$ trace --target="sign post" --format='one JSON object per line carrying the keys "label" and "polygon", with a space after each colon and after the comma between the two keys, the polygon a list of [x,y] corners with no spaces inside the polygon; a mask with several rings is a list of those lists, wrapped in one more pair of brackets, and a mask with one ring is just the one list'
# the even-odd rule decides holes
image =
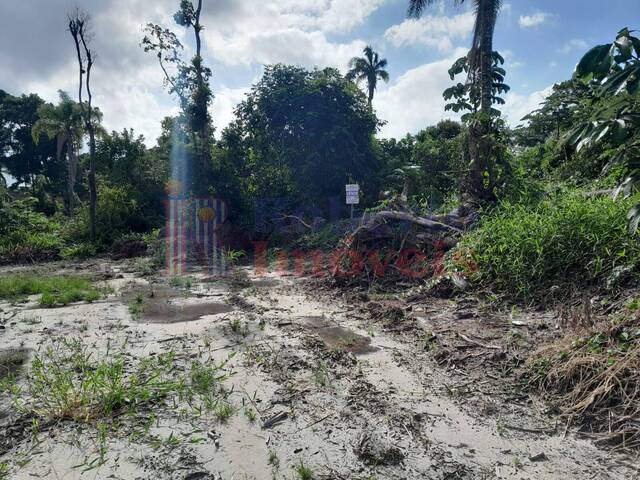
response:
{"label": "sign post", "polygon": [[346,200],[346,204],[350,206],[350,217],[353,221],[353,217],[354,207],[352,206],[359,204],[359,184],[345,184]]}

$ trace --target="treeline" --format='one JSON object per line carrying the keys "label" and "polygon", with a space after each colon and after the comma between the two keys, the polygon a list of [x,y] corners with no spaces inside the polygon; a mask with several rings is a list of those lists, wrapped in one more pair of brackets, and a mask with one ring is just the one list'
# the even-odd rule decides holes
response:
{"label": "treeline", "polygon": [[[206,194],[225,200],[230,208],[232,222],[241,226],[250,238],[255,224],[255,209],[266,201],[277,201],[281,213],[299,212],[327,216],[332,201],[343,208],[344,183],[351,181],[361,183],[364,194],[364,207],[373,207],[382,198],[390,199],[405,189],[417,207],[436,208],[457,191],[456,169],[460,168],[464,130],[459,123],[447,121],[401,140],[378,139],[375,135],[381,123],[360,90],[336,70],[330,69],[308,71],[299,67],[276,65],[266,67],[264,76],[236,109],[236,120],[211,141],[209,178],[204,182],[199,172],[197,178],[208,185]],[[87,207],[88,197],[88,154],[83,147],[86,132],[79,116],[78,104],[62,91],[58,104],[46,103],[35,94],[16,96],[0,92],[0,120],[3,134],[0,145],[4,186],[2,195],[5,219],[11,210],[19,215],[41,214],[43,223],[47,217],[68,228],[67,244],[81,244],[90,241]],[[96,169],[98,187],[97,236],[93,246],[98,250],[107,249],[123,235],[148,233],[163,226],[165,189],[170,177],[170,158],[176,146],[176,130],[185,126],[180,117],[163,119],[161,134],[155,146],[147,147],[144,138],[130,129],[110,132],[101,127],[97,128]],[[194,155],[188,142],[184,147],[185,156]],[[26,220],[20,229],[29,229]],[[4,221],[5,225],[21,223]],[[5,246],[11,243],[5,235]]]}

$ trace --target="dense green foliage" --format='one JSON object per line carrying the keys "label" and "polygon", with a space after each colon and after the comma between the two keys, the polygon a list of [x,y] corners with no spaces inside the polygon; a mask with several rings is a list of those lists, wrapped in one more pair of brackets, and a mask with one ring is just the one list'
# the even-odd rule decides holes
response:
{"label": "dense green foliage", "polygon": [[[328,198],[341,195],[346,181],[358,181],[370,194],[376,191],[376,171],[380,166],[374,152],[373,136],[379,124],[363,93],[336,70],[330,69],[308,71],[303,68],[283,65],[266,66],[264,75],[236,110],[236,120],[224,131],[216,153],[216,163],[222,179],[232,179],[240,184],[231,188],[238,196],[234,203],[248,207],[255,199],[282,198],[293,205],[326,209]],[[228,184],[214,185],[214,194],[224,196],[229,192]]]}
{"label": "dense green foliage", "polygon": [[466,133],[461,124],[453,121],[441,121],[435,126],[429,127],[414,135],[409,135],[398,141],[394,139],[380,139],[377,146],[383,167],[381,174],[383,185],[393,194],[406,193],[408,202],[416,208],[427,211],[438,209],[448,198],[457,196],[460,189],[460,173],[464,168]]}
{"label": "dense green foliage", "polygon": [[[477,280],[485,281],[498,291],[510,293],[522,299],[549,295],[551,286],[562,287],[558,294],[563,296],[571,292],[566,287],[598,284],[612,287],[637,274],[640,266],[640,243],[635,235],[630,234],[627,229],[626,212],[630,202],[617,202],[607,196],[588,198],[580,191],[561,191],[535,205],[505,203],[495,213],[485,218],[478,229],[466,235],[459,250],[471,258],[477,269],[473,274]],[[463,263],[468,264],[469,257]]]}

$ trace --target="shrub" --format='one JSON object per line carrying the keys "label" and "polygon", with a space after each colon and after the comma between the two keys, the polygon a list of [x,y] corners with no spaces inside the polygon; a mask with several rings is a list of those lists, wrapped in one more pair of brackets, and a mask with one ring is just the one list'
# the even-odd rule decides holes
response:
{"label": "shrub", "polygon": [[55,220],[49,219],[41,213],[34,211],[34,199],[11,201],[0,201],[0,262],[10,262],[30,260],[32,261],[56,257],[62,247],[63,243],[59,233],[61,225]]}
{"label": "shrub", "polygon": [[94,245],[89,243],[84,242],[79,244],[66,247],[60,252],[60,256],[65,259],[87,259],[97,254],[96,249]]}
{"label": "shrub", "polygon": [[[609,197],[588,198],[583,193],[576,191],[555,195],[533,206],[506,203],[501,205],[494,213],[485,218],[478,229],[466,235],[461,242],[458,252],[465,252],[466,264],[477,266],[477,271],[472,273],[471,277],[490,285],[497,291],[505,292],[521,299],[528,299],[541,296],[550,286],[571,284],[583,286],[597,283],[610,287],[635,274],[640,260],[640,247],[637,236],[628,233],[626,213],[634,200],[616,201]],[[460,268],[465,269],[463,262],[453,260]]]}
{"label": "shrub", "polygon": [[[97,210],[96,235],[95,244],[100,248],[110,247],[116,239],[131,231],[130,223],[136,219],[139,214],[138,204],[132,199],[130,193],[123,187],[112,187],[101,185],[99,191]],[[65,235],[70,243],[85,242],[90,241],[90,225],[89,206],[85,204],[79,210],[75,218],[69,224]]]}

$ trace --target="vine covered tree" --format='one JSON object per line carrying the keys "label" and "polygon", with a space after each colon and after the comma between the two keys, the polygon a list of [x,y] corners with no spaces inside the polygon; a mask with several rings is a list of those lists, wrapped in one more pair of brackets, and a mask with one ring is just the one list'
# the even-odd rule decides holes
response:
{"label": "vine covered tree", "polygon": [[201,33],[204,27],[200,22],[203,2],[199,0],[196,5],[189,0],[182,0],[178,11],[174,16],[175,23],[183,27],[193,30],[195,39],[195,56],[187,63],[181,57],[183,46],[174,32],[151,23],[146,26],[142,46],[145,52],[155,52],[164,75],[165,84],[171,94],[176,94],[180,100],[184,121],[188,126],[192,148],[196,162],[192,168],[197,174],[197,178],[191,187],[197,193],[206,193],[211,180],[212,172],[211,153],[212,121],[209,110],[213,95],[209,84],[212,73],[204,64],[202,56],[202,44]]}
{"label": "vine covered tree", "polygon": [[[502,4],[502,0],[473,0],[476,15],[471,48],[467,57],[468,78],[467,82],[474,86],[478,100],[479,108],[478,112],[468,119],[469,127],[469,143],[470,167],[465,189],[474,200],[493,200],[494,196],[493,191],[494,175],[493,160],[495,145],[495,140],[492,135],[494,128],[492,111],[495,95],[494,85],[495,59],[493,45],[493,37],[498,14]],[[436,0],[410,0],[408,13],[410,17],[419,18],[422,14],[425,8],[433,4]],[[463,4],[466,0],[455,0],[455,4]]]}
{"label": "vine covered tree", "polygon": [[363,57],[353,57],[349,63],[349,70],[347,74],[348,79],[359,84],[364,81],[367,85],[368,99],[368,104],[371,105],[377,85],[378,80],[389,81],[389,74],[385,69],[388,63],[386,59],[380,58],[378,53],[374,51],[371,46],[366,46],[363,51]]}

